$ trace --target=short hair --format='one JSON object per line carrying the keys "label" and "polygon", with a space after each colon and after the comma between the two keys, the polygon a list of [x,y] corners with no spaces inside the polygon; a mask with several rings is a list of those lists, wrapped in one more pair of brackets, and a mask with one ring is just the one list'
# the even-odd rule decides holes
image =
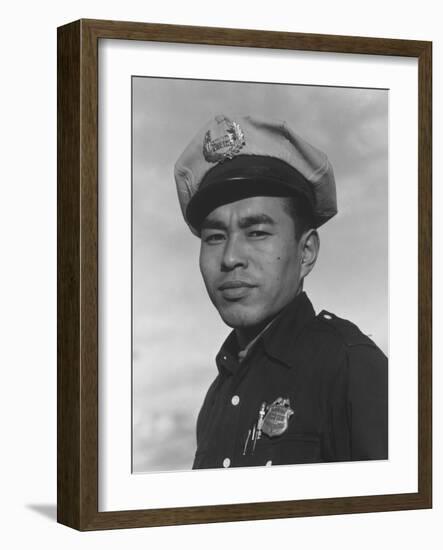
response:
{"label": "short hair", "polygon": [[291,217],[294,223],[296,240],[299,240],[306,231],[315,227],[314,218],[311,206],[307,198],[300,194],[283,197],[284,203],[284,209]]}

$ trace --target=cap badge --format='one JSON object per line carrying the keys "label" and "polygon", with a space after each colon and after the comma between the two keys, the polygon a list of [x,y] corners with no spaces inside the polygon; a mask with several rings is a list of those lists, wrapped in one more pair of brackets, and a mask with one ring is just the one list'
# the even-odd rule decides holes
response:
{"label": "cap badge", "polygon": [[203,154],[206,160],[213,163],[222,162],[226,159],[231,159],[236,156],[245,144],[245,140],[243,132],[239,124],[231,120],[224,116],[218,116],[214,119],[217,123],[213,129],[207,131],[204,138],[203,149]]}
{"label": "cap badge", "polygon": [[261,428],[263,433],[270,437],[278,436],[282,434],[287,430],[290,418],[294,413],[290,406],[290,402],[289,398],[278,397],[267,409],[265,417],[264,415],[263,423]]}

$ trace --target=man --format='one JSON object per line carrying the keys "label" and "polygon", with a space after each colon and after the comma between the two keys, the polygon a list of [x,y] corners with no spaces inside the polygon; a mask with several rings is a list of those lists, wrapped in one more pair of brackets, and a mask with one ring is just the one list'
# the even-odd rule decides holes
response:
{"label": "man", "polygon": [[233,329],[216,358],[218,374],[208,391],[197,421],[197,448],[193,468],[219,468],[387,458],[387,359],[378,347],[352,323],[323,310],[317,316],[303,288],[303,281],[315,265],[319,251],[318,228],[337,213],[335,183],[332,168],[326,156],[301,138],[284,123],[248,116],[231,117],[220,115],[208,123],[190,143],[176,163],[175,176],[182,212],[191,230],[201,238],[200,268],[209,296],[224,322]]}

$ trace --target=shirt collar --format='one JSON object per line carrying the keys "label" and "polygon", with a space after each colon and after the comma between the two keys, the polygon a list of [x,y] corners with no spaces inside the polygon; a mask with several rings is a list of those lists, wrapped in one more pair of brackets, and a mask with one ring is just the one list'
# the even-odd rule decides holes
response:
{"label": "shirt collar", "polygon": [[218,353],[216,357],[216,363],[220,374],[233,374],[238,367],[238,345],[236,335],[234,329],[228,336],[224,342]]}
{"label": "shirt collar", "polygon": [[[297,337],[303,328],[311,319],[315,317],[315,311],[308,297],[305,292],[301,292],[286,306],[277,315],[260,336],[255,343],[254,347],[258,345],[259,341],[263,343],[265,351],[268,355],[289,367],[292,365],[293,350],[296,342]],[[235,331],[231,331],[219,351],[216,358],[216,363],[220,372],[232,373],[239,367],[238,355],[239,349],[236,336]]]}

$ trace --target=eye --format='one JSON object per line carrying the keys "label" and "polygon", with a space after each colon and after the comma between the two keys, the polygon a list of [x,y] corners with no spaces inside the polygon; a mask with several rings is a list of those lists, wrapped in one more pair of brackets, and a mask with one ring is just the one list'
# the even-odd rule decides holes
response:
{"label": "eye", "polygon": [[216,244],[224,240],[225,237],[223,233],[209,233],[211,234],[202,235],[202,238],[205,243],[210,244]]}
{"label": "eye", "polygon": [[248,232],[248,237],[255,239],[260,239],[265,238],[270,235],[270,233],[266,231],[260,230],[252,230]]}

